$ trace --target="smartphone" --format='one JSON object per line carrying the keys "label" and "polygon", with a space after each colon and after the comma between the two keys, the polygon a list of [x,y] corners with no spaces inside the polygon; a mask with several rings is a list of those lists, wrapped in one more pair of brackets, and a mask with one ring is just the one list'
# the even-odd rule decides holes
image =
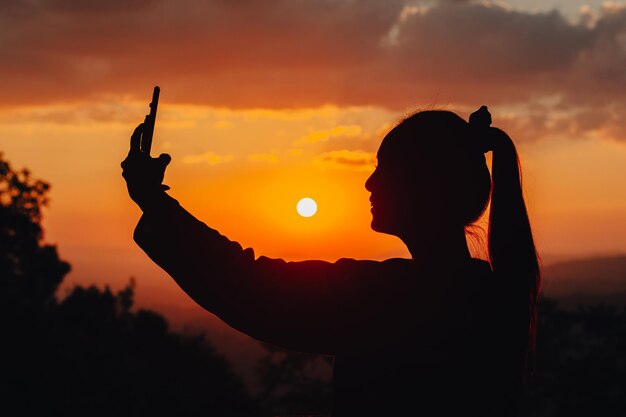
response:
{"label": "smartphone", "polygon": [[153,92],[152,100],[149,106],[150,108],[150,112],[145,118],[143,132],[141,141],[140,146],[140,150],[144,152],[150,156],[150,153],[156,118],[160,90],[159,86],[155,86]]}

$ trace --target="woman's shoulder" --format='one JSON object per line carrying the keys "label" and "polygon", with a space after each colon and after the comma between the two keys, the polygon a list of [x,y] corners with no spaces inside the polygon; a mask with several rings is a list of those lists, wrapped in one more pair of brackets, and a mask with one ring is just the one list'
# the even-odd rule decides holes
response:
{"label": "woman's shoulder", "polygon": [[412,259],[404,258],[390,258],[383,260],[371,260],[363,259],[345,258],[341,258],[336,261],[337,264],[365,265],[366,266],[385,266],[404,265],[408,265],[413,263]]}
{"label": "woman's shoulder", "polygon": [[476,258],[456,262],[452,260],[446,263],[422,262],[407,258],[391,258],[379,261],[375,260],[359,260],[351,258],[342,258],[333,263],[340,268],[351,269],[356,271],[399,275],[425,275],[432,276],[439,275],[476,276],[482,279],[489,280],[493,280],[495,276],[488,261]]}
{"label": "woman's shoulder", "polygon": [[391,258],[383,260],[359,260],[351,258],[341,258],[334,263],[339,268],[355,272],[360,275],[365,275],[389,278],[391,276],[395,276],[414,275],[415,271],[415,264],[411,259],[403,258]]}

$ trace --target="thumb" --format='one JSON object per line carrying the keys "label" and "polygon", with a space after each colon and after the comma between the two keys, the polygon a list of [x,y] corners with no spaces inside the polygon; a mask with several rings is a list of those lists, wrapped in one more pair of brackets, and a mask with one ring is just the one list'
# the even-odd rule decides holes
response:
{"label": "thumb", "polygon": [[171,162],[171,156],[168,154],[163,154],[165,153],[161,154],[160,154],[158,158],[160,163],[165,167]]}

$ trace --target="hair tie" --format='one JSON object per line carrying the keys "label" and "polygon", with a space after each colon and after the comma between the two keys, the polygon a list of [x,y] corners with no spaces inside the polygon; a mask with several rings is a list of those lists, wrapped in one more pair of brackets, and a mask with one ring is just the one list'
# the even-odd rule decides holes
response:
{"label": "hair tie", "polygon": [[471,114],[469,118],[469,126],[472,133],[472,138],[477,145],[478,149],[483,153],[485,153],[493,150],[493,144],[490,133],[490,126],[492,122],[491,114],[488,110],[487,106],[483,105],[476,111]]}

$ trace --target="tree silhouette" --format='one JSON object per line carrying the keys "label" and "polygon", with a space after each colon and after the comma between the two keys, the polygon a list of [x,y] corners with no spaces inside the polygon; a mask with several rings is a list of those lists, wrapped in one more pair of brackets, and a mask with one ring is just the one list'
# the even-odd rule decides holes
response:
{"label": "tree silhouette", "polygon": [[8,312],[22,316],[34,318],[53,304],[56,290],[70,268],[69,264],[60,260],[55,246],[43,244],[43,230],[41,226],[42,209],[48,202],[47,194],[50,188],[49,183],[33,178],[27,169],[14,170],[0,152],[0,299],[0,308],[4,318]]}
{"label": "tree silhouette", "polygon": [[259,398],[265,410],[274,415],[330,415],[331,399],[331,382],[329,376],[332,363],[332,357],[307,353],[289,351],[267,344],[263,344],[266,354],[257,362],[256,370],[261,387]]}
{"label": "tree silhouette", "polygon": [[576,417],[591,416],[616,417],[626,415],[626,401],[624,380],[626,382],[626,363],[624,353],[626,349],[626,308],[622,306],[615,306],[603,304],[591,305],[579,305],[576,309],[568,310],[560,308],[557,301],[544,298],[540,304],[537,346],[537,357],[536,374],[526,391],[521,415],[526,416]]}
{"label": "tree silhouette", "polygon": [[[256,415],[256,404],[246,393],[240,378],[233,374],[229,363],[201,336],[180,335],[169,331],[167,322],[161,315],[147,310],[131,311],[133,303],[133,284],[114,294],[108,287],[102,290],[95,287],[76,287],[57,307],[52,325],[53,339],[49,346],[49,363],[54,363],[54,379],[47,384],[66,385],[60,389],[55,388],[55,402],[59,408],[59,414],[67,415],[68,405],[80,415],[171,415],[191,416],[198,415],[237,416]],[[58,375],[66,375],[59,382]]]}

